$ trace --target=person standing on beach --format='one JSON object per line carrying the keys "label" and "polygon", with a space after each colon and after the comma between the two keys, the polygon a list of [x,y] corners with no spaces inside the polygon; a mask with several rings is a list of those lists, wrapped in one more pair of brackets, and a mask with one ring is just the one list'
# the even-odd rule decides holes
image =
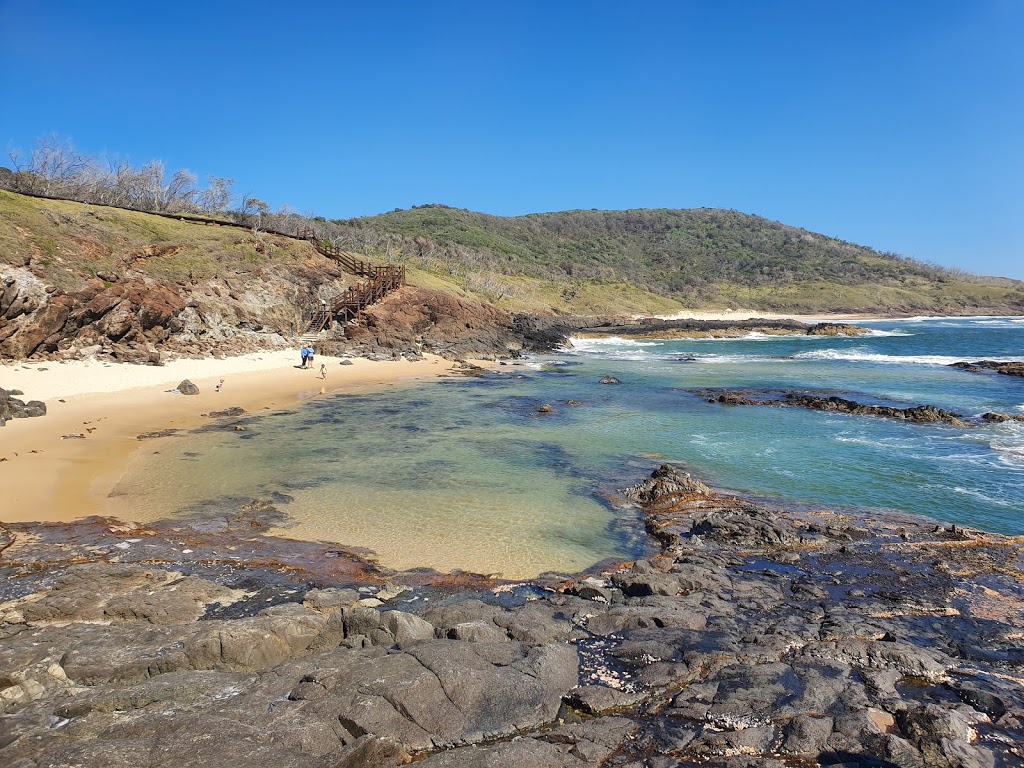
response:
{"label": "person standing on beach", "polygon": [[307,367],[309,352],[308,348],[305,346],[303,346],[300,351],[301,357],[301,368],[305,369]]}
{"label": "person standing on beach", "polygon": [[322,363],[320,367],[320,376],[322,379],[326,379],[327,373],[326,364]]}

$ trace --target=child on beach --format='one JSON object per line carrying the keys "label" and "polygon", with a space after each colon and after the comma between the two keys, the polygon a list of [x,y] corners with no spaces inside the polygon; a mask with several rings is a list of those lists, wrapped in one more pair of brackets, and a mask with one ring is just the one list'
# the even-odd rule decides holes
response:
{"label": "child on beach", "polygon": [[225,381],[224,379],[220,379],[218,383],[215,388],[215,390],[218,394],[221,391]]}
{"label": "child on beach", "polygon": [[320,369],[320,376],[322,379],[326,379],[327,373],[326,365],[325,364],[321,364]]}

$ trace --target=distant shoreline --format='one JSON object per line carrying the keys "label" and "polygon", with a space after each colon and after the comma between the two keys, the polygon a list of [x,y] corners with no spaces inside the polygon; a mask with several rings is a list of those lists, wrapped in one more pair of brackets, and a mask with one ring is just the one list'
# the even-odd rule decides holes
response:
{"label": "distant shoreline", "polygon": [[827,313],[805,314],[768,313],[746,309],[715,312],[691,311],[682,311],[677,313],[652,316],[658,319],[671,320],[724,321],[743,321],[759,319],[763,319],[776,321],[789,320],[812,324],[826,322],[838,322],[894,320],[903,319],[890,316],[863,314],[831,314]]}
{"label": "distant shoreline", "polygon": [[[756,310],[739,309],[716,312],[684,311],[672,314],[654,315],[650,317],[667,320],[679,320],[686,319],[698,321],[742,321],[762,319],[775,321],[790,320],[812,324],[835,322],[874,322],[928,320],[1024,318],[1024,315],[890,315],[859,313],[815,313],[803,314],[767,313]],[[635,319],[643,316],[634,314]]]}

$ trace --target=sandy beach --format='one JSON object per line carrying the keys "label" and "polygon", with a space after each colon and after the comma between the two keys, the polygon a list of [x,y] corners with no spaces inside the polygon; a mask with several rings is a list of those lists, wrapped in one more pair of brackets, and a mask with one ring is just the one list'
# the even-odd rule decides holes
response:
{"label": "sandy beach", "polygon": [[[108,512],[104,501],[136,451],[144,446],[152,451],[155,441],[138,441],[138,434],[169,428],[191,428],[209,420],[203,414],[239,405],[248,412],[291,407],[326,394],[389,386],[448,373],[452,363],[433,355],[422,361],[381,362],[355,358],[352,365],[341,365],[340,357],[318,356],[312,369],[298,369],[298,354],[292,350],[275,350],[222,359],[177,359],[158,367],[85,361],[13,363],[0,366],[0,388],[22,390],[19,400],[43,400],[47,405],[46,416],[11,420],[0,431],[0,483],[4,489],[0,521],[62,521]],[[188,396],[171,391],[185,378],[198,386],[200,394]],[[327,378],[320,378],[320,364],[326,365]],[[222,378],[224,382],[220,393],[215,388]]]}

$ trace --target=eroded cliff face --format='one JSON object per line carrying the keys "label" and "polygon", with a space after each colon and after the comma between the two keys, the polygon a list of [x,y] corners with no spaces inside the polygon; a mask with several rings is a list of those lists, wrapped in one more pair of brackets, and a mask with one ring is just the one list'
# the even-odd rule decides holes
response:
{"label": "eroded cliff face", "polygon": [[292,342],[303,307],[315,300],[319,291],[340,292],[352,279],[328,263],[299,272],[283,269],[277,271],[261,270],[258,275],[220,276],[210,280],[177,282],[136,274],[118,278],[117,283],[97,278],[86,279],[78,290],[59,289],[24,267],[6,267],[0,270],[0,359],[72,359],[102,354],[124,362],[153,362],[163,353],[186,355],[235,354],[288,345]]}
{"label": "eroded cliff face", "polygon": [[366,309],[357,321],[336,327],[332,338],[317,345],[328,354],[343,352],[383,358],[415,357],[424,351],[451,358],[516,357],[524,350],[524,337],[513,329],[513,315],[494,306],[432,290],[407,286],[390,294],[380,302]]}
{"label": "eroded cliff face", "polygon": [[[303,275],[281,271],[245,281],[222,280],[183,284],[137,276],[114,283],[89,278],[80,290],[66,291],[52,287],[24,268],[6,268],[0,278],[0,359],[73,359],[99,355],[125,362],[157,362],[162,354],[190,355],[235,354],[294,344],[301,306],[324,290],[338,293],[346,278],[326,271],[310,270]],[[536,325],[492,305],[431,290],[406,286],[365,310],[356,322],[333,324],[316,344],[324,354],[355,354],[384,359],[413,358],[426,351],[450,358],[517,357],[525,350],[546,349],[562,338],[558,331],[538,335]]]}

